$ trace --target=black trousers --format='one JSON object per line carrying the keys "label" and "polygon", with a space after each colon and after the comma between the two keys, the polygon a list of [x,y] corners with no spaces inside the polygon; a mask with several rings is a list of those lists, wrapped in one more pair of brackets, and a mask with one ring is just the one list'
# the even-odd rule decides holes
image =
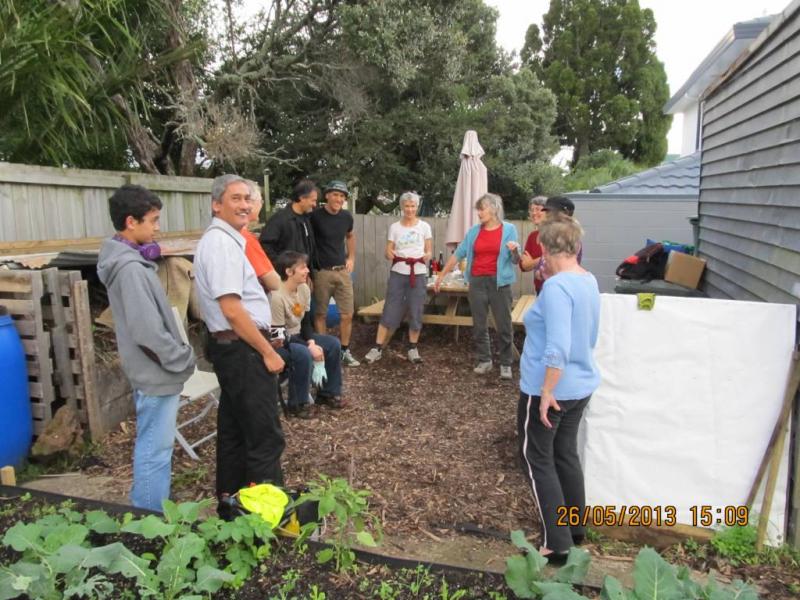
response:
{"label": "black trousers", "polygon": [[267,482],[282,486],[283,480],[280,459],[285,445],[285,441],[279,418],[277,376],[268,372],[259,353],[243,341],[221,341],[209,336],[208,354],[220,384],[221,392],[217,428],[217,454],[216,491],[218,496],[224,493],[232,494],[251,483],[262,483]]}
{"label": "black trousers", "polygon": [[559,507],[576,507],[581,515],[585,506],[585,492],[583,474],[577,450],[577,435],[583,412],[591,396],[578,400],[560,401],[561,412],[549,408],[548,419],[554,428],[548,430],[539,419],[540,397],[521,393],[518,404],[517,423],[523,469],[530,484],[543,526],[544,547],[557,552],[566,552],[573,544],[572,537],[585,535],[585,528],[582,524],[574,527],[558,523],[559,517],[564,518],[564,509]]}

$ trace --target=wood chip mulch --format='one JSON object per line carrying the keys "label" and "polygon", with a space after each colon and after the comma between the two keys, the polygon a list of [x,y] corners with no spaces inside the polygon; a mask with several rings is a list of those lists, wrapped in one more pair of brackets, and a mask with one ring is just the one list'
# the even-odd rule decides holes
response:
{"label": "wood chip mulch", "polygon": [[[530,490],[519,466],[515,425],[518,393],[517,364],[512,382],[500,381],[498,367],[489,377],[472,374],[470,328],[461,328],[458,343],[451,328],[430,326],[423,330],[419,347],[424,363],[415,366],[407,360],[404,331],[398,331],[379,363],[345,369],[345,396],[351,404],[340,411],[314,406],[312,419],[282,419],[287,445],[282,461],[288,487],[299,487],[319,474],[347,478],[354,487],[371,491],[371,508],[380,516],[387,534],[410,536],[444,534],[454,525],[466,523],[504,532],[519,528],[538,533]],[[199,448],[200,461],[193,461],[177,445],[173,461],[173,497],[182,500],[193,500],[214,495],[215,445],[210,441]],[[123,486],[129,484],[135,423],[134,418],[105,438],[95,454],[97,463],[88,469],[90,474],[111,475]],[[376,326],[355,323],[351,348],[359,361],[373,344]],[[216,417],[214,410],[203,420],[188,428],[189,437],[200,437],[215,427]]]}

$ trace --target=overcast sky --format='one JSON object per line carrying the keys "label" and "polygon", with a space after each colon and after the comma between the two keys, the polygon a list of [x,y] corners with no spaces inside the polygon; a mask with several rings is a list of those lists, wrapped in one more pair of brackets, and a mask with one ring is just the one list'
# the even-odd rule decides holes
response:
{"label": "overcast sky", "polygon": [[[656,40],[658,57],[665,65],[671,94],[679,89],[695,69],[730,29],[734,23],[780,12],[790,4],[790,0],[640,0],[640,6],[653,10],[657,25]],[[485,0],[487,4],[497,7],[500,13],[497,25],[497,42],[509,51],[521,49],[528,25],[535,22],[541,24],[541,18],[549,6],[549,0]],[[679,153],[681,144],[681,119],[675,118],[669,136],[669,153]]]}

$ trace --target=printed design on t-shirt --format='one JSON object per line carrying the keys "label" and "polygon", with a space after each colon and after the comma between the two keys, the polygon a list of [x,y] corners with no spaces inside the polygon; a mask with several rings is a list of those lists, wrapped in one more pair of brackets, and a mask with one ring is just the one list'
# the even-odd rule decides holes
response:
{"label": "printed design on t-shirt", "polygon": [[291,310],[293,315],[296,317],[302,317],[302,316],[305,311],[304,312],[303,307],[299,302],[295,302],[292,306]]}
{"label": "printed design on t-shirt", "polygon": [[418,248],[424,241],[420,232],[416,230],[403,231],[395,243],[396,249],[400,251],[409,249],[410,248]]}

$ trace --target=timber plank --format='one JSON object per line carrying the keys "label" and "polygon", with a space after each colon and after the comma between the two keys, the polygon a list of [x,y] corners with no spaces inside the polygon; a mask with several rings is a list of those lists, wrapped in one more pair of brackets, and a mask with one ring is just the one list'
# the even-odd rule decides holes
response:
{"label": "timber plank", "polygon": [[524,325],[523,320],[525,314],[531,306],[536,302],[536,295],[522,295],[515,304],[512,310],[511,316],[513,325],[520,326]]}
{"label": "timber plank", "polygon": [[84,279],[73,283],[73,306],[75,310],[76,326],[79,344],[78,355],[81,367],[81,377],[85,399],[82,408],[88,420],[92,439],[98,439],[102,434],[102,413],[95,392],[95,365],[94,342],[92,334],[92,324],[88,292],[88,284]]}
{"label": "timber plank", "polygon": [[44,278],[46,283],[46,292],[50,299],[53,320],[50,327],[51,340],[55,362],[56,382],[59,397],[64,399],[67,405],[78,411],[77,397],[76,399],[71,369],[70,352],[67,325],[61,292],[61,280],[74,280],[73,273],[80,278],[80,273],[73,272],[63,273],[53,267],[43,271]]}
{"label": "timber plank", "polygon": [[[14,319],[14,325],[20,337],[34,337],[36,334],[36,327],[35,323],[31,320],[27,319]],[[0,300],[0,305],[2,304],[2,300]]]}
{"label": "timber plank", "polygon": [[49,348],[43,347],[42,338],[36,337],[38,338],[30,339],[21,338],[22,345],[26,356],[49,356]]}
{"label": "timber plank", "polygon": [[0,305],[5,306],[11,316],[22,316],[20,317],[33,316],[36,314],[38,306],[36,301],[30,298],[20,299],[4,299],[0,299]]}
{"label": "timber plank", "polygon": [[30,272],[26,271],[10,270],[5,271],[0,271],[0,294],[15,293],[21,293],[30,294],[33,290],[32,276]]}

